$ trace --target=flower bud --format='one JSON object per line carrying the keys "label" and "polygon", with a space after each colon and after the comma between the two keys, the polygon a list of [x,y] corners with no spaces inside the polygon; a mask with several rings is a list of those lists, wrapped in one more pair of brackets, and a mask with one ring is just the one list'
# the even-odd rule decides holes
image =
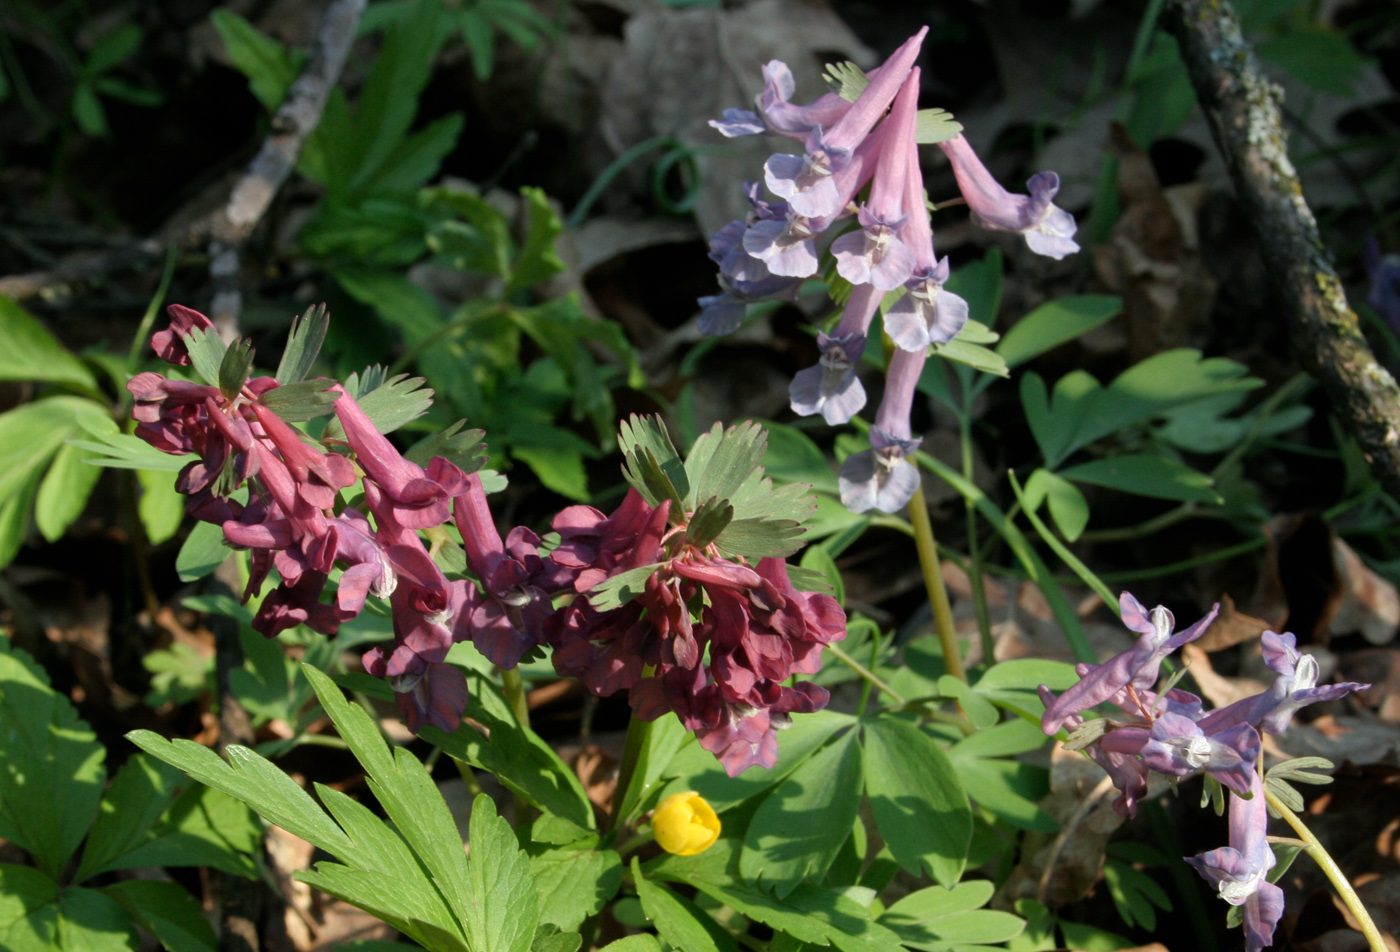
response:
{"label": "flower bud", "polygon": [[652,824],[656,841],[666,851],[675,855],[690,856],[703,852],[715,843],[721,831],[721,824],[713,809],[704,798],[694,791],[686,791],[666,797],[658,806],[653,815]]}

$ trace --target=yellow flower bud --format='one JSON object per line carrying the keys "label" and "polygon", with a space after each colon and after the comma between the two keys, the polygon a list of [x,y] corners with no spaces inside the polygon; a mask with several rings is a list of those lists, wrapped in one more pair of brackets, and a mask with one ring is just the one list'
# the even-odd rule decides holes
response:
{"label": "yellow flower bud", "polygon": [[693,790],[670,795],[660,803],[654,812],[652,824],[656,841],[666,851],[675,855],[692,856],[702,852],[714,844],[720,835],[721,824],[713,809],[704,798]]}

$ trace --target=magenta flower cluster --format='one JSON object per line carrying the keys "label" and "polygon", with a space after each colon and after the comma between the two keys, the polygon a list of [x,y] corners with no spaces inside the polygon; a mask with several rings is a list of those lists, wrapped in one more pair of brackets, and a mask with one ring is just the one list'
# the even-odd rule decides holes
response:
{"label": "magenta flower cluster", "polygon": [[[251,569],[244,602],[261,590],[274,569],[278,583],[262,600],[253,626],[269,637],[301,623],[328,636],[361,611],[370,595],[390,602],[395,641],[364,654],[365,670],[389,681],[407,726],[456,730],[468,700],[466,678],[446,657],[453,643],[471,641],[492,663],[509,670],[536,646],[551,645],[559,674],[578,678],[600,696],[627,689],[637,714],[650,720],[672,710],[733,775],[752,765],[774,766],[777,735],[792,713],[816,711],[827,703],[827,691],[809,682],[786,684],[791,676],[819,670],[822,645],[845,636],[845,615],[831,596],[795,591],[782,559],[766,558],[755,565],[687,545],[668,503],[654,509],[633,489],[611,516],[587,506],[570,506],[552,520],[561,542],[549,553],[529,528],[513,527],[503,539],[492,517],[480,478],[437,456],[423,467],[401,455],[344,387],[325,381],[348,455],[310,440],[273,411],[276,378],[254,377],[227,391],[147,372],[130,380],[138,436],[167,453],[194,456],[176,482],[193,516],[221,526],[228,545],[250,551]],[[459,530],[472,579],[448,579],[419,535],[452,519]],[[170,328],[152,338],[158,355],[177,366],[191,363],[184,337],[212,326],[199,312],[173,304]],[[645,566],[656,568],[637,599],[602,611],[590,601],[589,591],[619,573]],[[340,496],[359,483],[366,511],[340,504]],[[250,489],[243,505],[231,497],[243,485]]]}
{"label": "magenta flower cluster", "polygon": [[1172,652],[1202,635],[1218,614],[1218,605],[1192,626],[1178,633],[1172,613],[1161,605],[1148,612],[1130,593],[1120,596],[1120,613],[1125,626],[1140,634],[1133,647],[1103,663],[1077,665],[1080,681],[1058,696],[1043,685],[1038,689],[1046,708],[1041,724],[1046,734],[1085,729],[1084,712],[1102,703],[1116,705],[1127,719],[1107,718],[1097,723],[1096,738],[1084,750],[1109,774],[1120,793],[1113,807],[1124,816],[1135,815],[1138,803],[1146,794],[1151,770],[1176,779],[1203,772],[1230,790],[1229,846],[1186,858],[1228,903],[1242,907],[1248,952],[1267,947],[1283,910],[1283,892],[1266,878],[1276,859],[1265,838],[1268,816],[1258,767],[1262,732],[1276,735],[1286,731],[1295,712],[1307,704],[1336,700],[1370,685],[1349,682],[1318,687],[1319,668],[1313,656],[1298,653],[1293,634],[1266,632],[1261,636],[1264,661],[1277,677],[1267,691],[1206,712],[1199,697],[1174,687],[1155,694],[1161,663]]}
{"label": "magenta flower cluster", "polygon": [[[791,103],[796,86],[788,66],[773,60],[764,69],[765,84],[754,111],[731,109],[710,124],[726,136],[772,134],[802,143],[802,154],[775,153],[764,165],[764,185],[779,201],[765,201],[756,182],[745,187],[753,209],[747,219],[730,222],[710,239],[711,258],[719,265],[722,294],[701,299],[700,330],[724,335],[740,326],[750,301],[794,299],[801,282],[820,273],[823,253],[832,256],[836,273],[854,286],[832,334],[819,334],[820,361],[797,374],[790,387],[791,408],[800,415],[821,415],[831,426],[846,423],[866,405],[866,394],[856,375],[875,313],[891,293],[900,295],[884,312],[883,329],[898,348],[887,369],[888,384],[871,431],[871,449],[848,458],[840,475],[841,498],[851,509],[893,512],[905,507],[918,485],[918,475],[908,458],[921,442],[911,432],[910,413],[914,391],[930,346],[952,340],[968,321],[968,303],[944,287],[950,276],[949,262],[935,253],[916,141],[920,71],[916,65],[926,27],[868,75],[869,83],[853,102],[831,92],[804,106]],[[938,143],[950,162],[974,222],[986,228],[1023,234],[1032,251],[1059,259],[1076,250],[1074,217],[1052,204],[1060,182],[1054,172],[1040,172],[1028,181],[1029,195],[1010,193],[998,184],[960,133]],[[858,228],[845,228],[853,214]],[[868,185],[868,199],[856,203]]]}

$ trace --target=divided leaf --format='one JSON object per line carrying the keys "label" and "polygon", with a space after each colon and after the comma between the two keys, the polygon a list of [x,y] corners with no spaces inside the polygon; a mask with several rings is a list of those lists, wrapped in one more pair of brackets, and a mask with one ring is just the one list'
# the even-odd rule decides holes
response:
{"label": "divided leaf", "polygon": [[329,315],[325,304],[318,304],[309,308],[300,317],[293,320],[287,345],[284,351],[275,376],[278,382],[284,386],[301,382],[310,370],[322,347],[329,324]]}

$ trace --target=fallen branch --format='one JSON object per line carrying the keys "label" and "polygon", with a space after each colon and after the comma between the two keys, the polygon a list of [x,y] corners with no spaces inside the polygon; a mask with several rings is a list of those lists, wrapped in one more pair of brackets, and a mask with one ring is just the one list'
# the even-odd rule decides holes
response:
{"label": "fallen branch", "polygon": [[336,0],[327,8],[304,71],[294,82],[272,121],[272,130],[243,176],[235,183],[226,205],[208,222],[210,270],[214,293],[210,316],[226,340],[236,336],[242,298],[239,277],[241,248],[261,219],[293,169],[308,136],[317,128],[326,102],[341,73],[367,0]]}
{"label": "fallen branch", "polygon": [[1267,271],[1291,323],[1295,347],[1302,364],[1324,386],[1344,427],[1358,442],[1378,480],[1391,495],[1400,500],[1400,390],[1391,374],[1376,360],[1350,307],[1288,154],[1280,109],[1281,91],[1262,74],[1228,0],[1169,0],[1162,14],[1164,24],[1176,38],[1194,88],[1242,204],[1258,238]]}

